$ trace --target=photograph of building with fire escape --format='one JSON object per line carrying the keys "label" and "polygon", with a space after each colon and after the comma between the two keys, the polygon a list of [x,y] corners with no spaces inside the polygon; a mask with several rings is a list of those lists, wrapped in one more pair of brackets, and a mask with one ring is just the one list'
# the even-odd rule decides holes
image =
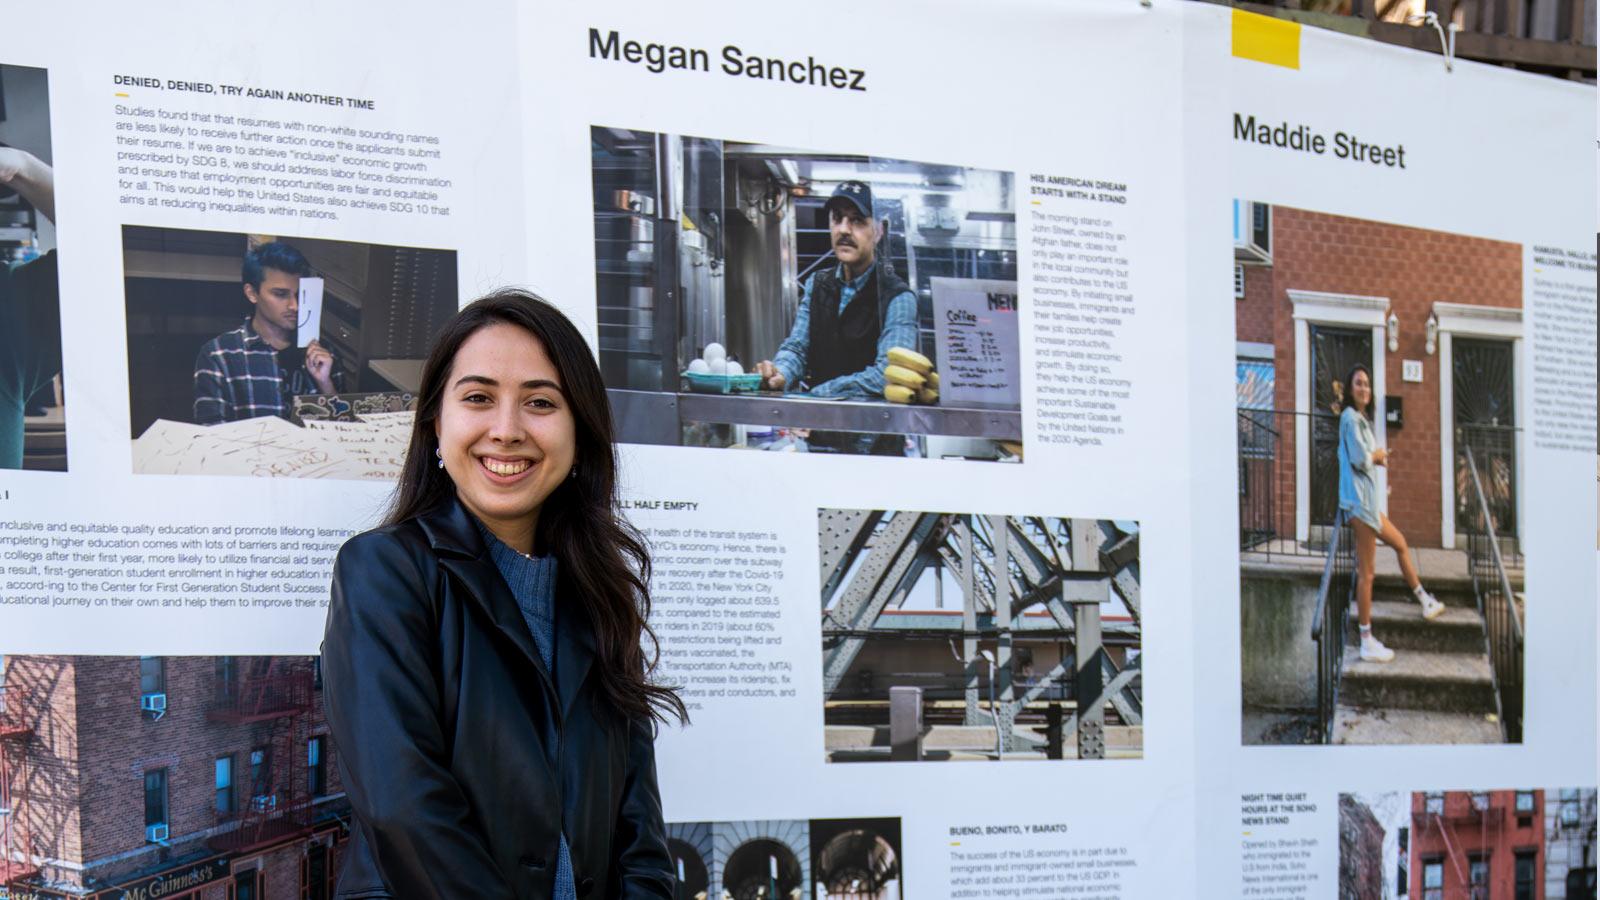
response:
{"label": "photograph of building with fire escape", "polygon": [[350,819],[323,713],[320,674],[315,657],[174,657],[8,656],[0,659],[0,896],[12,900],[58,898],[105,900],[326,900],[332,896]]}
{"label": "photograph of building with fire escape", "polygon": [[822,508],[818,513],[826,760],[830,762],[1137,758],[1143,756],[1139,523],[1096,519]]}
{"label": "photograph of building with fire escape", "polygon": [[1518,744],[1523,734],[1523,547],[1521,541],[1525,398],[1522,297],[1523,249],[1520,245],[1240,200],[1234,203],[1238,499],[1240,560],[1242,741],[1246,744]]}
{"label": "photograph of building with fire escape", "polygon": [[1339,797],[1339,897],[1343,900],[1595,900],[1596,894],[1596,792],[1594,788],[1344,794]]}
{"label": "photograph of building with fire escape", "polygon": [[694,900],[902,900],[903,861],[899,818],[772,820],[736,822],[668,823],[668,846],[678,881],[677,898]]}

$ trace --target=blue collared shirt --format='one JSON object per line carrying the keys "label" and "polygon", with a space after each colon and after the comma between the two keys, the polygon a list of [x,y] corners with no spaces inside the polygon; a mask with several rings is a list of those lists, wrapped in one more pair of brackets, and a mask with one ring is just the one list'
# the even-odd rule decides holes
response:
{"label": "blue collared shirt", "polygon": [[[885,382],[884,371],[888,364],[888,350],[897,347],[916,350],[919,344],[917,307],[915,294],[908,289],[890,300],[877,344],[876,359],[872,365],[858,372],[841,376],[810,387],[809,394],[820,397],[838,397],[858,400],[881,399]],[[772,361],[792,391],[797,388],[806,369],[810,332],[810,302],[816,275],[812,274],[805,284],[790,336],[782,342]],[[867,271],[842,285],[838,310],[841,316],[852,299],[875,273],[876,261]],[[843,268],[841,264],[836,270],[837,277],[844,280]]]}

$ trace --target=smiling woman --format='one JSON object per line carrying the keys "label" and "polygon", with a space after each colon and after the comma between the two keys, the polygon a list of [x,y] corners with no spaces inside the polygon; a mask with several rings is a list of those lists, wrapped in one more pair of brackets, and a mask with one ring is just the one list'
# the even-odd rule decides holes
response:
{"label": "smiling woman", "polygon": [[456,486],[458,498],[501,542],[523,554],[532,554],[540,505],[574,470],[575,423],[556,368],[542,342],[526,329],[510,324],[493,324],[477,331],[464,341],[455,355],[434,428],[439,443],[435,455]]}
{"label": "smiling woman", "polygon": [[407,458],[386,525],[348,541],[336,561],[323,655],[327,708],[357,826],[339,895],[371,897],[672,897],[674,884],[654,770],[653,725],[685,711],[675,692],[648,679],[654,662],[640,646],[649,630],[649,558],[637,533],[619,516],[611,416],[599,370],[584,338],[558,310],[530,294],[506,290],[469,304],[445,327],[423,369],[419,403]]}

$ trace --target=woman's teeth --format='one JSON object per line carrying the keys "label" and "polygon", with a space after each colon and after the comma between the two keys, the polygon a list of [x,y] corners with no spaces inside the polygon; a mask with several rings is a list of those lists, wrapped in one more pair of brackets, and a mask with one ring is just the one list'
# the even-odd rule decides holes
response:
{"label": "woman's teeth", "polygon": [[526,470],[532,464],[527,460],[520,460],[513,462],[507,462],[485,459],[483,463],[484,467],[497,475],[506,476],[516,475]]}

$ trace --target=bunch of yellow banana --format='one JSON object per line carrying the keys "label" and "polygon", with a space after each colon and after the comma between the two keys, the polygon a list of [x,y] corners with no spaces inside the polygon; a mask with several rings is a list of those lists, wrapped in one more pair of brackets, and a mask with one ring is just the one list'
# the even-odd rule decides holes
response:
{"label": "bunch of yellow banana", "polygon": [[889,402],[932,404],[938,401],[939,375],[933,368],[932,361],[920,353],[904,348],[892,348],[888,354],[889,365],[885,369],[886,382],[883,393]]}

